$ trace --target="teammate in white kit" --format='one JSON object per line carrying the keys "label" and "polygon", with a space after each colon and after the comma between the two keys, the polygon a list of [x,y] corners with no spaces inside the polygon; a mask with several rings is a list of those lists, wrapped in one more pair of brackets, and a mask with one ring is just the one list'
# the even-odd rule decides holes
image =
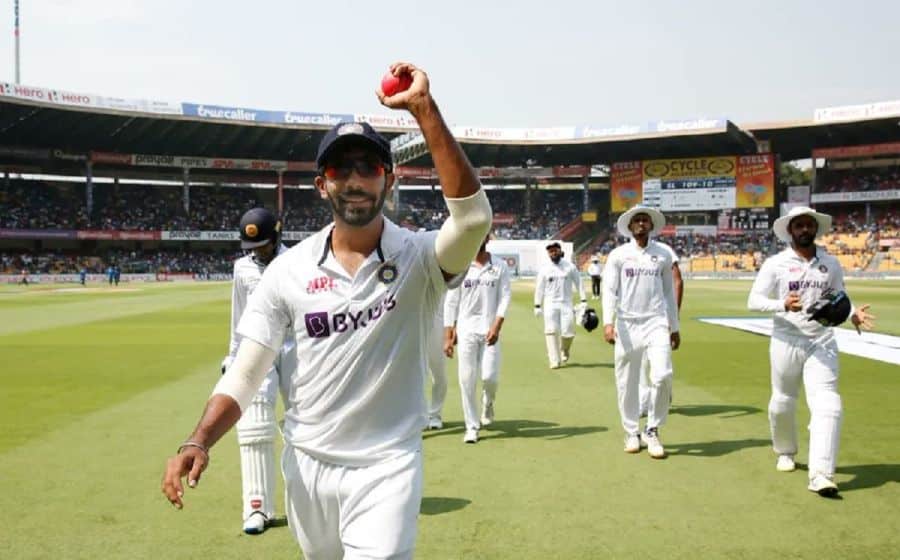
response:
{"label": "teammate in white kit", "polygon": [[247,407],[285,338],[295,338],[300,362],[292,378],[284,428],[286,443],[282,466],[285,478],[288,521],[306,559],[412,559],[422,490],[421,434],[425,419],[426,336],[448,284],[458,284],[492,223],[491,208],[472,167],[451,133],[430,94],[427,74],[410,64],[400,63],[391,66],[395,77],[408,72],[414,81],[409,89],[389,97],[379,93],[380,102],[389,107],[408,110],[416,120],[435,164],[450,215],[438,232],[411,232],[385,219],[380,209],[394,182],[389,142],[365,123],[339,123],[325,135],[318,149],[316,187],[332,208],[334,223],[282,254],[266,270],[240,322],[237,332],[243,337],[236,358],[215,389],[194,432],[168,462],[162,490],[176,508],[183,507],[183,476],[193,488],[209,462],[209,448],[231,427]]}
{"label": "teammate in white kit", "polygon": [[[680,346],[679,322],[672,271],[672,258],[668,250],[649,238],[660,232],[665,224],[664,215],[656,209],[636,205],[621,215],[617,222],[618,231],[622,236],[633,237],[631,241],[614,249],[609,255],[604,269],[602,309],[605,341],[615,345],[614,358],[619,411],[625,433],[625,452],[638,454],[644,442],[652,458],[663,458],[667,455],[659,437],[659,429],[667,419],[673,371],[671,352]],[[641,434],[639,424],[640,409],[639,388],[642,360],[645,353],[650,364],[650,402],[645,432]]]}
{"label": "teammate in white kit", "polygon": [[[489,238],[485,238],[461,285],[448,292],[444,313],[445,327],[449,330],[450,344],[445,344],[448,357],[452,357],[453,350],[452,337],[456,337],[459,346],[458,371],[465,425],[464,443],[474,443],[478,442],[478,430],[494,422],[494,405],[498,387],[501,358],[499,337],[511,296],[509,271],[505,261],[488,253],[486,246]],[[479,419],[476,394],[479,370],[482,383],[482,412]]]}
{"label": "teammate in white kit", "polygon": [[[650,382],[650,368],[649,361],[645,352],[642,363],[639,388],[640,398],[640,413],[641,417],[645,417],[649,410],[649,405],[651,397]],[[669,252],[672,259],[672,271],[676,297],[676,302],[679,313],[682,304],[683,292],[683,281],[679,266],[679,259],[675,251],[667,244],[657,241],[655,243]],[[670,387],[669,401],[671,405],[673,388]]]}
{"label": "teammate in white kit", "polygon": [[[287,340],[268,372],[260,388],[235,426],[239,445],[242,477],[243,531],[249,534],[261,534],[274,516],[276,481],[274,443],[278,430],[275,417],[275,404],[279,391],[287,407],[286,391],[296,364],[296,357],[293,340]],[[281,223],[272,212],[264,208],[253,208],[245,213],[240,220],[241,248],[252,252],[236,260],[234,264],[231,316],[231,332],[229,353],[222,362],[222,374],[228,370],[237,352],[242,337],[236,331],[248,299],[260,282],[264,270],[275,257],[288,249],[280,243]]]}
{"label": "teammate in white kit", "polygon": [[443,428],[442,411],[447,391],[447,381],[444,346],[444,299],[442,298],[435,315],[428,340],[428,368],[431,385],[431,398],[428,404],[428,417],[426,429],[431,430],[438,430]]}
{"label": "teammate in white kit", "polygon": [[546,247],[551,262],[544,265],[538,272],[534,295],[534,315],[544,317],[544,330],[550,368],[555,369],[568,361],[575,334],[575,312],[572,302],[573,293],[577,289],[580,299],[578,314],[583,313],[586,308],[586,298],[580,273],[577,267],[568,260],[563,260],[564,254],[558,242],[551,242]]}
{"label": "teammate in white kit", "polygon": [[[773,229],[777,237],[790,246],[764,262],[754,282],[748,300],[749,310],[774,313],[770,352],[772,394],[768,409],[774,451],[778,455],[776,469],[785,473],[796,469],[794,458],[798,450],[796,419],[796,404],[802,380],[810,411],[808,489],[824,496],[834,496],[839,491],[834,479],[842,414],[841,398],[837,391],[838,375],[838,349],[832,328],[811,320],[805,310],[824,294],[844,291],[843,272],[839,261],[815,244],[815,239],[831,229],[831,217],[800,205],[775,221]],[[871,328],[874,317],[867,312],[869,305],[851,311],[850,318],[856,327]]]}
{"label": "teammate in white kit", "polygon": [[592,299],[596,300],[600,298],[601,292],[602,270],[602,266],[597,256],[593,256],[590,261],[587,271],[591,279]]}

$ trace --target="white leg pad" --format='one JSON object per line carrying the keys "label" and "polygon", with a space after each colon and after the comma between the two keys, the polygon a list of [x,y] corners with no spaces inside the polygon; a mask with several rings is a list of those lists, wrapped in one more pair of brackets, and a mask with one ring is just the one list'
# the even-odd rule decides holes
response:
{"label": "white leg pad", "polygon": [[242,496],[243,518],[245,519],[254,511],[260,511],[270,518],[274,515],[274,500],[276,481],[274,447],[274,441],[277,430],[274,402],[267,400],[258,394],[244,412],[236,427],[240,452],[242,479]]}

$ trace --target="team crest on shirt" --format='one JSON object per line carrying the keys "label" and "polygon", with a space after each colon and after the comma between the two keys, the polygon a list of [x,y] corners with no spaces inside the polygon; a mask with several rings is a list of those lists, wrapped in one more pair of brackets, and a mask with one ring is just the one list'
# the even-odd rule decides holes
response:
{"label": "team crest on shirt", "polygon": [[384,284],[391,284],[396,280],[398,272],[396,266],[391,263],[384,263],[377,273],[378,279]]}
{"label": "team crest on shirt", "polygon": [[658,260],[658,256],[656,255],[652,255],[651,258],[651,262],[656,263]]}
{"label": "team crest on shirt", "polygon": [[823,264],[818,267],[818,270],[823,273],[827,273],[828,269],[824,264]]}

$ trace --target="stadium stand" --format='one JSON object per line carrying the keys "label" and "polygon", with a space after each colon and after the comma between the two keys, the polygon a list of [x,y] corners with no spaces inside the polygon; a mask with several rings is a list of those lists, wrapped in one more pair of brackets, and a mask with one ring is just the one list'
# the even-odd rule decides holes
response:
{"label": "stadium stand", "polygon": [[816,192],[851,192],[884,190],[900,188],[900,167],[895,166],[879,169],[863,168],[844,170],[831,170],[821,173],[822,177],[817,185]]}
{"label": "stadium stand", "polygon": [[[193,104],[136,104],[149,110],[109,107],[101,97],[61,95],[49,89],[13,87],[0,93],[0,173],[0,265],[8,275],[25,268],[32,272],[100,272],[114,264],[124,272],[226,274],[237,251],[236,230],[240,215],[252,205],[281,209],[288,244],[330,222],[329,206],[311,188],[316,148],[325,131],[338,120],[368,121],[372,115],[293,114],[274,111],[259,112],[260,123],[197,114]],[[828,110],[809,122],[747,124],[742,127],[724,119],[652,121],[624,134],[590,126],[546,129],[455,128],[462,147],[484,182],[495,213],[494,234],[498,239],[546,239],[558,236],[572,242],[583,261],[594,253],[605,255],[622,240],[615,235],[610,173],[615,163],[675,158],[779,156],[782,162],[813,157],[826,163],[812,167],[812,204],[835,217],[834,233],[821,240],[851,272],[897,271],[900,242],[900,165],[894,109],[882,108],[858,119],[832,118]],[[782,184],[766,207],[709,210],[701,203],[682,213],[669,213],[672,234],[663,237],[681,255],[686,272],[749,273],[780,247],[768,229],[789,197]],[[402,225],[414,229],[439,227],[446,215],[430,157],[408,120],[385,117],[374,121],[392,140],[401,187],[398,199],[388,200],[387,213]],[[94,100],[96,107],[72,107],[84,98]],[[190,185],[187,199],[183,184]]]}

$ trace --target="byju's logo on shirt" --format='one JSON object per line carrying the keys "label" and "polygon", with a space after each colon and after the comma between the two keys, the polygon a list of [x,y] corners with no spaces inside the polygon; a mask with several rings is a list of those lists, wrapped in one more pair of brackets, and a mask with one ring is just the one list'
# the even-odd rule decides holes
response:
{"label": "byju's logo on shirt", "polygon": [[789,291],[797,291],[803,289],[813,289],[826,290],[830,289],[829,282],[827,281],[801,280],[796,281],[788,281],[788,287]]}
{"label": "byju's logo on shirt", "polygon": [[368,326],[377,320],[385,313],[396,307],[396,301],[390,293],[386,298],[370,308],[356,312],[349,311],[333,314],[329,316],[329,312],[315,312],[307,313],[303,316],[309,338],[328,338],[332,333],[337,334],[347,332],[354,332]]}
{"label": "byju's logo on shirt", "polygon": [[624,270],[626,278],[633,278],[643,276],[660,276],[661,274],[660,269],[633,268],[625,268]]}
{"label": "byju's logo on shirt", "polygon": [[463,287],[467,289],[470,288],[475,288],[479,286],[494,287],[496,284],[496,280],[490,279],[465,279],[463,285]]}

